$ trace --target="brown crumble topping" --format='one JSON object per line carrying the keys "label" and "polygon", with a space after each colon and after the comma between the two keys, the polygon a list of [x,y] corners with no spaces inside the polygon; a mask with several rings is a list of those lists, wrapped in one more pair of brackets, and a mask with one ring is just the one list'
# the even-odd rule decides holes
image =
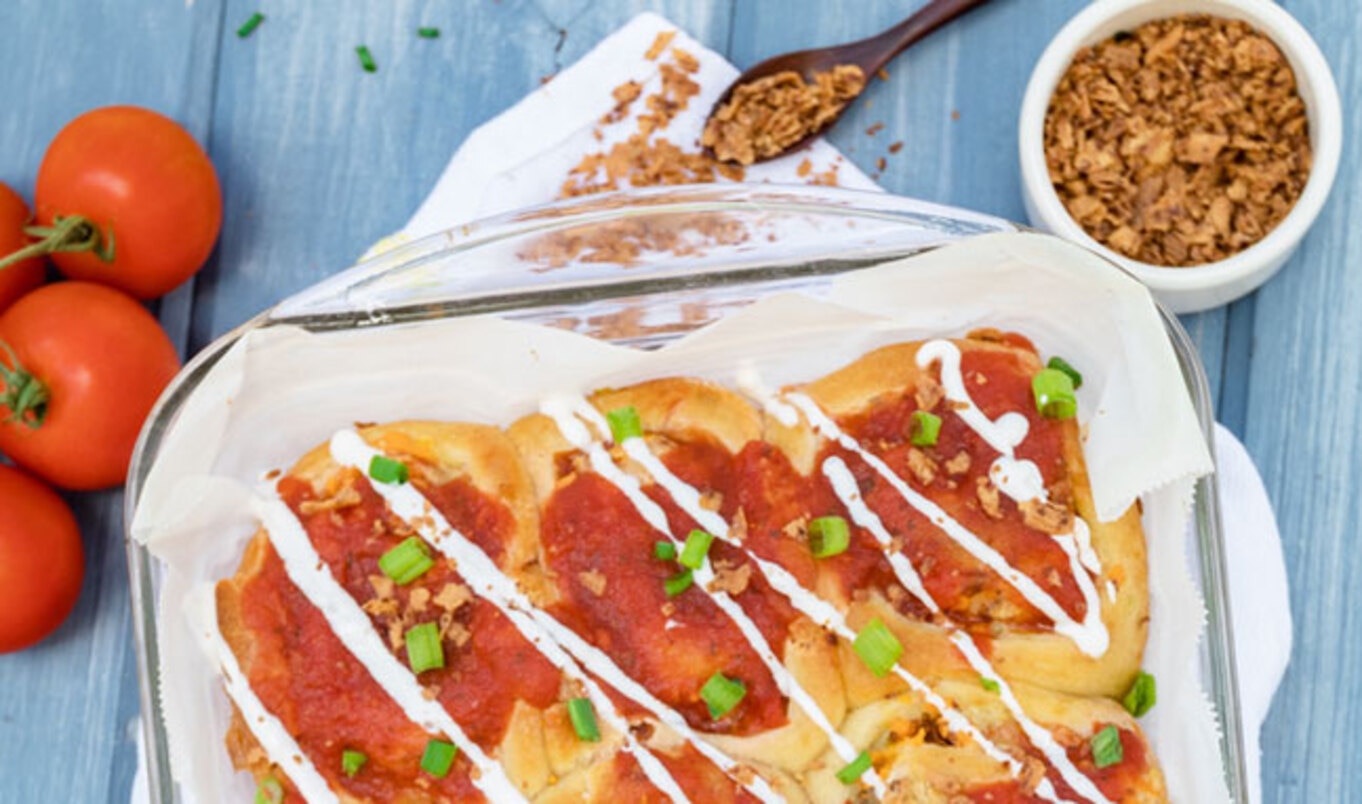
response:
{"label": "brown crumble topping", "polygon": [[867,128],[865,132],[867,136],[874,136],[885,128],[885,124],[882,122],[876,122]]}
{"label": "brown crumble topping", "polygon": [[710,511],[718,511],[722,507],[723,497],[722,493],[712,490],[708,490],[701,494],[699,502],[701,508]]}
{"label": "brown crumble topping", "polygon": [[807,527],[810,519],[808,515],[802,515],[785,524],[782,529],[782,534],[789,538],[801,540],[807,538]]}
{"label": "brown crumble topping", "polygon": [[832,122],[844,107],[861,92],[865,84],[865,74],[856,65],[838,65],[830,70],[814,74],[812,84],[794,70],[776,73],[736,87],[727,102],[713,113],[702,135],[701,143],[712,149],[719,159],[749,165],[759,160],[777,155],[790,146],[823,129]]}
{"label": "brown crumble topping", "polygon": [[890,73],[883,67],[876,71],[876,76],[879,80],[884,81],[888,81],[890,78]]}
{"label": "brown crumble topping", "polygon": [[908,469],[919,483],[925,486],[929,486],[935,480],[938,473],[938,464],[922,450],[912,446],[908,451],[907,460]]}
{"label": "brown crumble topping", "polygon": [[473,595],[471,591],[466,585],[457,583],[447,583],[433,599],[436,606],[447,612],[454,612],[472,599]]}
{"label": "brown crumble topping", "polygon": [[412,590],[408,599],[408,608],[413,612],[420,613],[426,610],[431,599],[431,594],[430,590],[422,587],[419,587]]}
{"label": "brown crumble topping", "polygon": [[1259,241],[1288,214],[1305,186],[1313,162],[1306,113],[1291,66],[1269,38],[1242,21],[1202,15],[1184,15],[1150,22],[1079,52],[1053,94],[1045,121],[1044,147],[1051,181],[1070,215],[1096,240],[1131,258],[1155,265],[1184,266],[1213,262],[1235,254]]}
{"label": "brown crumble topping", "polygon": [[904,146],[903,141],[899,140],[901,141],[896,141],[888,146],[888,152],[891,154],[896,154],[900,152]]}
{"label": "brown crumble topping", "polygon": [[968,472],[972,462],[971,456],[967,450],[962,449],[944,463],[944,467],[947,473],[952,476],[959,476]]}
{"label": "brown crumble topping", "polygon": [[1070,532],[1073,527],[1074,514],[1068,508],[1050,501],[1042,501],[1038,499],[1023,501],[1019,506],[1025,526],[1051,534],[1061,534]]}
{"label": "brown crumble topping", "polygon": [[961,117],[960,113],[957,109],[953,109],[950,114],[950,119],[953,121],[958,121]]}
{"label": "brown crumble topping", "polygon": [[729,530],[729,535],[731,539],[740,543],[745,542],[748,531],[748,525],[744,508],[739,508],[730,523]]}
{"label": "brown crumble topping", "polygon": [[736,567],[725,561],[714,561],[715,578],[707,587],[710,592],[724,592],[732,596],[739,595],[747,589],[752,575],[752,567],[748,562]]}
{"label": "brown crumble topping", "polygon": [[359,505],[362,499],[357,489],[352,486],[347,485],[342,487],[331,497],[321,500],[305,500],[299,506],[299,512],[306,517],[319,512],[328,512],[342,510]]}
{"label": "brown crumble topping", "polygon": [[878,157],[875,164],[878,171],[883,172],[887,165],[887,161],[885,157]]}
{"label": "brown crumble topping", "polygon": [[597,597],[601,597],[606,592],[607,582],[606,576],[596,569],[580,572],[577,577],[580,583],[592,594]]}
{"label": "brown crumble topping", "polygon": [[379,599],[390,599],[394,597],[395,591],[395,582],[386,576],[382,575],[371,575],[366,578]]}
{"label": "brown crumble topping", "polygon": [[1002,519],[1002,513],[999,489],[986,477],[978,477],[976,481],[977,495],[982,509],[987,516],[994,519]]}
{"label": "brown crumble topping", "polygon": [[938,381],[929,375],[919,375],[914,391],[914,399],[921,410],[931,412],[945,396],[945,390]]}
{"label": "brown crumble topping", "polygon": [[645,54],[645,58],[650,61],[655,61],[668,46],[677,33],[676,30],[662,31],[656,36],[654,41]]}
{"label": "brown crumble topping", "polygon": [[813,166],[811,160],[805,157],[798,165],[796,171],[797,177],[804,178],[810,175]]}

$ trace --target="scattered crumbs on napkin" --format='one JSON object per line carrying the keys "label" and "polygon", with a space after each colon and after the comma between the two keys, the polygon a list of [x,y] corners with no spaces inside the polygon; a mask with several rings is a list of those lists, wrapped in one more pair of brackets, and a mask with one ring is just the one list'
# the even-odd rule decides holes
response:
{"label": "scattered crumbs on napkin", "polygon": [[396,245],[492,215],[543,204],[564,196],[611,189],[611,179],[620,188],[707,181],[834,185],[861,190],[881,189],[867,176],[821,138],[794,154],[753,166],[738,174],[704,157],[700,142],[705,119],[714,103],[740,71],[660,15],[643,12],[511,108],[471,133],[454,155],[431,193],[402,230],[371,249],[368,256]]}

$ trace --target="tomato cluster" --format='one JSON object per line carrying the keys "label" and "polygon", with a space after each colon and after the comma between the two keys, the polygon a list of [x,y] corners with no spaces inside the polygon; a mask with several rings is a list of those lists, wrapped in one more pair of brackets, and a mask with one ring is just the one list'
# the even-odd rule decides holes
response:
{"label": "tomato cluster", "polygon": [[[0,183],[0,454],[17,466],[0,463],[0,653],[27,647],[52,632],[73,609],[83,575],[82,541],[67,503],[42,481],[69,490],[94,490],[122,484],[141,425],[181,364],[173,344],[140,301],[155,298],[177,287],[203,266],[216,242],[223,215],[217,174],[203,149],[183,127],[159,113],[134,106],[98,108],[71,121],[52,141],[37,172],[34,218],[20,195]],[[48,259],[65,279],[45,285]]]}

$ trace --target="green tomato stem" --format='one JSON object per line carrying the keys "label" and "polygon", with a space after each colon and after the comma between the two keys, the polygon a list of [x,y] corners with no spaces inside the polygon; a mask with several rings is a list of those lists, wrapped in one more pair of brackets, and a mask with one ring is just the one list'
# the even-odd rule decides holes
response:
{"label": "green tomato stem", "polygon": [[10,409],[10,415],[3,421],[21,423],[32,429],[38,429],[44,422],[50,397],[48,389],[44,383],[22,366],[17,356],[7,343],[0,341],[0,347],[9,357],[10,367],[0,360],[0,381],[5,385],[0,393],[0,407]]}
{"label": "green tomato stem", "polygon": [[52,227],[36,226],[25,227],[25,233],[39,240],[0,259],[0,271],[25,259],[61,252],[94,252],[98,258],[105,262],[112,262],[115,252],[113,231],[109,230],[102,231],[93,221],[79,215],[56,217]]}

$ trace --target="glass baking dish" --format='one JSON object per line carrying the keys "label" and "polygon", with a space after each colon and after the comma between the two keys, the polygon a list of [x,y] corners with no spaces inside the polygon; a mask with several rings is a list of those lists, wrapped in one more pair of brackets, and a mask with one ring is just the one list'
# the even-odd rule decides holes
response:
{"label": "glass baking dish", "polygon": [[[148,789],[155,804],[183,800],[172,777],[159,686],[157,599],[162,578],[160,562],[130,535],[139,500],[166,436],[189,400],[228,350],[249,331],[287,325],[315,332],[360,329],[485,314],[566,329],[634,348],[657,348],[772,293],[794,290],[817,297],[836,276],[982,234],[1023,230],[1001,219],[884,194],[804,187],[666,188],[605,195],[554,204],[459,227],[381,253],[282,302],[211,344],[189,362],[161,399],[143,431],[132,461],[126,495],[127,547],[145,740]],[[1207,631],[1200,643],[1201,670],[1219,722],[1224,778],[1233,801],[1248,801],[1218,498],[1210,476],[1197,482],[1193,519],[1195,555],[1190,557],[1207,607]],[[1208,443],[1213,414],[1205,374],[1188,336],[1174,316],[1158,308]]]}

